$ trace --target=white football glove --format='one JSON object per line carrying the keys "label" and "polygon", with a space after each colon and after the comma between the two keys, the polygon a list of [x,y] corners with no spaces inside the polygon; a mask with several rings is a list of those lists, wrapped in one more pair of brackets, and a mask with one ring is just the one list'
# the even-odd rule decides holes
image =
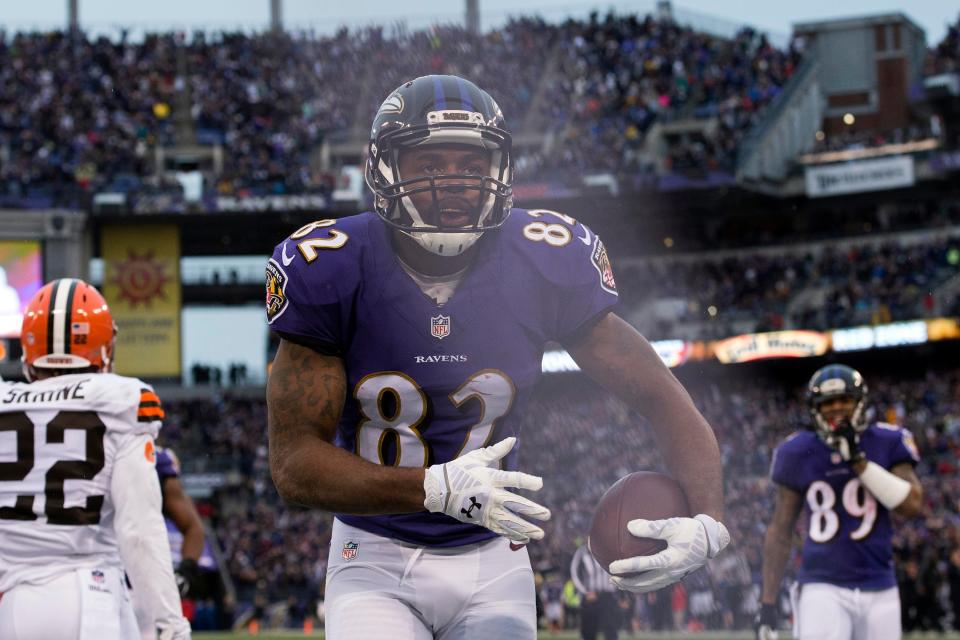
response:
{"label": "white football glove", "polygon": [[[730,542],[730,536],[725,526],[708,515],[700,514],[693,518],[679,517],[653,521],[637,518],[628,523],[628,532],[637,537],[661,539],[667,542],[667,548],[654,555],[633,557],[612,562],[609,568],[612,582],[622,589],[639,593],[654,591],[679,581],[688,574],[698,569],[715,556]],[[624,576],[619,574],[631,574],[644,572],[635,576]]]}
{"label": "white football glove", "polygon": [[502,487],[513,487],[535,491],[542,487],[542,478],[524,473],[500,470],[496,464],[511,451],[516,442],[516,437],[509,437],[491,446],[475,450],[444,464],[433,465],[427,468],[424,481],[425,498],[424,505],[428,511],[444,513],[463,522],[479,525],[519,543],[542,539],[544,531],[523,518],[548,520],[551,514],[548,509],[523,497],[507,491]]}

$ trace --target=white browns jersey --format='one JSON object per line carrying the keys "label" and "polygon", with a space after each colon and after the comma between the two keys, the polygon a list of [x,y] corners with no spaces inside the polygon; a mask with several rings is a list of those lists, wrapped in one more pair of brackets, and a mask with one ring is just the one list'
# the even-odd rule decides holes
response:
{"label": "white browns jersey", "polygon": [[62,375],[30,383],[0,382],[0,594],[23,582],[42,583],[68,571],[94,564],[123,568],[114,527],[115,508],[110,491],[114,462],[121,448],[139,439],[147,461],[153,464],[153,441],[161,425],[162,409],[153,389],[138,379],[103,373]]}

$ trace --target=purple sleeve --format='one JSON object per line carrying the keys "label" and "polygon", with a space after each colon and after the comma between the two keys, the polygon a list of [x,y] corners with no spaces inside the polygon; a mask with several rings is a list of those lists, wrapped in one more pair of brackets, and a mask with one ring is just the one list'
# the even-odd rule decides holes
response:
{"label": "purple sleeve", "polygon": [[606,248],[602,242],[588,227],[562,214],[543,210],[528,210],[517,209],[510,215],[508,232],[513,236],[518,255],[522,255],[525,264],[516,267],[537,272],[540,282],[530,282],[531,286],[542,287],[538,297],[540,307],[541,327],[547,339],[562,342],[574,337],[593,321],[618,304],[618,295],[612,267]]}
{"label": "purple sleeve", "polygon": [[290,240],[285,240],[276,247],[266,266],[266,310],[268,323],[271,330],[285,336],[291,336],[308,345],[322,344],[341,349],[345,341],[343,335],[344,313],[338,279],[339,255],[323,264],[307,264]]}
{"label": "purple sleeve", "polygon": [[899,438],[891,438],[892,441],[890,451],[890,468],[905,462],[914,466],[918,464],[920,460],[919,452],[912,434],[908,429],[902,428],[897,428]]}
{"label": "purple sleeve", "polygon": [[788,440],[775,449],[772,459],[770,476],[772,481],[777,484],[785,486],[798,492],[803,492],[804,488],[800,483],[801,475],[800,470],[796,464],[795,457],[791,453]]}
{"label": "purple sleeve", "polygon": [[[614,307],[618,301],[618,295],[612,267],[606,247],[599,237],[594,236],[592,244],[588,246],[583,244],[578,236],[574,241],[577,250],[571,252],[568,268],[568,277],[560,285],[559,295],[561,302],[558,312],[558,322],[556,337],[561,342],[575,335],[589,323]],[[590,233],[584,225],[578,225],[583,232]]]}
{"label": "purple sleeve", "polygon": [[162,481],[167,478],[174,478],[180,476],[180,466],[179,461],[175,453],[168,449],[164,448],[157,448],[156,470],[160,480]]}

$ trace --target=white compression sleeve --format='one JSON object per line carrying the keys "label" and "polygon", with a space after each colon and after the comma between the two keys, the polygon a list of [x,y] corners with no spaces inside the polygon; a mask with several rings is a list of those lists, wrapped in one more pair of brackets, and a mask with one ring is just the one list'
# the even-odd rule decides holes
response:
{"label": "white compression sleeve", "polygon": [[911,490],[910,482],[901,478],[872,461],[868,461],[865,469],[860,475],[861,482],[874,496],[880,503],[890,510],[894,509],[905,501]]}
{"label": "white compression sleeve", "polygon": [[173,637],[189,637],[189,622],[183,617],[179,595],[175,580],[166,527],[162,515],[162,495],[154,463],[148,460],[145,451],[152,438],[147,435],[137,435],[124,440],[118,452],[111,481],[111,491],[116,510],[115,527],[122,559],[136,595],[154,618],[159,629],[173,631]]}

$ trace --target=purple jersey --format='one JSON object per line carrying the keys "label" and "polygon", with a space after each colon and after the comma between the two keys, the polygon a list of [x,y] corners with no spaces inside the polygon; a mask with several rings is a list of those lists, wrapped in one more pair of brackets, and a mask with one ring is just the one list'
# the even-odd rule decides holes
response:
{"label": "purple jersey", "polygon": [[[800,583],[829,583],[843,587],[870,590],[886,589],[896,585],[892,552],[892,529],[889,511],[863,487],[857,475],[818,435],[811,431],[802,431],[792,435],[775,450],[772,465],[772,480],[799,493],[804,497],[809,524],[802,554],[802,563],[798,578]],[[917,464],[919,457],[910,432],[897,426],[878,423],[867,428],[861,435],[861,447],[867,458],[888,470],[901,463]]]}
{"label": "purple jersey", "polygon": [[180,474],[180,465],[179,460],[174,452],[170,449],[158,446],[156,450],[156,469],[161,485],[164,479],[171,478],[177,478]]}
{"label": "purple jersey", "polygon": [[[524,405],[540,376],[544,343],[571,338],[614,306],[618,296],[604,245],[588,228],[568,217],[551,212],[514,209],[501,229],[488,232],[479,240],[476,256],[452,297],[442,307],[426,296],[400,265],[390,243],[389,229],[374,212],[308,225],[277,246],[267,266],[267,311],[270,328],[288,339],[343,356],[347,378],[347,397],[334,444],[380,465],[423,466],[447,462],[466,452],[517,434]],[[494,537],[489,530],[426,511],[406,514],[369,516],[337,515],[342,521],[367,531],[416,544],[445,547],[463,545]],[[504,460],[504,468],[516,469],[517,448]]]}

